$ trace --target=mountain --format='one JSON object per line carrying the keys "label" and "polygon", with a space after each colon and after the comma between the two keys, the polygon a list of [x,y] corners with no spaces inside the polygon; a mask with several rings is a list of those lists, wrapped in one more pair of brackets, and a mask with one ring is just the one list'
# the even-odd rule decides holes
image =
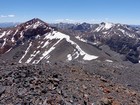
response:
{"label": "mountain", "polygon": [[129,25],[136,28],[140,28],[140,25]]}
{"label": "mountain", "polygon": [[0,53],[4,59],[13,60],[20,63],[28,63],[37,64],[42,61],[45,60],[45,62],[65,61],[78,60],[90,61],[96,59],[102,59],[104,60],[113,59],[105,53],[100,50],[96,47],[83,42],[79,40],[72,36],[59,32],[56,28],[52,27],[48,24],[37,18],[31,20],[11,28],[1,29],[0,32]]}
{"label": "mountain", "polygon": [[[139,61],[139,56],[140,50],[139,52],[140,40],[140,28],[131,26],[130,25],[120,24],[108,23],[103,22],[99,24],[92,24],[84,23],[75,25],[70,27],[71,26],[65,26],[65,28],[58,27],[59,30],[64,33],[68,34],[68,33],[73,36],[74,36],[79,39],[86,42],[98,47],[104,50],[104,46],[103,48],[104,45],[110,46],[109,47],[111,50],[116,52],[122,55],[124,55],[123,60],[128,60],[132,62],[133,63],[138,63]],[[57,26],[59,26],[58,24]],[[61,25],[62,27],[62,24]]]}
{"label": "mountain", "polygon": [[130,105],[140,105],[140,75],[139,68],[140,66],[138,62],[139,60],[139,28],[132,27],[127,25],[119,24],[108,23],[92,24],[85,23],[79,24],[67,24],[63,23],[57,24],[49,24],[37,18],[35,18],[24,23],[18,25],[14,27],[4,28],[0,28],[0,104],[5,105],[25,105],[29,104],[36,105],[79,105],[90,105],[94,104],[99,105],[119,105],[123,104]]}
{"label": "mountain", "polygon": [[25,63],[38,63],[44,60],[47,62],[61,61],[82,60],[88,61],[96,59],[101,59],[105,60],[107,59],[111,59],[115,61],[129,61],[133,63],[139,63],[140,45],[140,28],[122,24],[107,23],[103,22],[99,24],[88,24],[90,23],[74,24],[63,23],[55,24],[48,24],[37,18],[34,18],[34,19],[10,28],[1,28],[0,31],[0,53],[5,59],[9,59],[14,60],[20,63],[24,62]]}

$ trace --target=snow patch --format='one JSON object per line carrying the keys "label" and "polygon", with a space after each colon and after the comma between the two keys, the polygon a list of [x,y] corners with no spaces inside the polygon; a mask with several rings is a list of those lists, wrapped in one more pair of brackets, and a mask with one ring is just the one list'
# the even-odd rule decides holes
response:
{"label": "snow patch", "polygon": [[107,30],[114,26],[114,24],[112,23],[106,22],[104,28]]}
{"label": "snow patch", "polygon": [[45,48],[49,43],[49,41],[46,41],[42,47],[40,48]]}
{"label": "snow patch", "polygon": [[37,50],[38,49],[42,46],[37,46]]}
{"label": "snow patch", "polygon": [[36,39],[40,38],[40,35],[38,35],[35,37]]}
{"label": "snow patch", "polygon": [[50,61],[46,61],[46,63],[50,63]]}
{"label": "snow patch", "polygon": [[27,30],[30,26],[31,28],[31,25],[27,25],[26,28]]}
{"label": "snow patch", "polygon": [[[97,56],[91,55],[86,53],[86,52],[81,49],[79,45],[76,44],[78,43],[76,43],[70,39],[70,36],[64,34],[56,31],[52,31],[54,32],[47,34],[49,33],[45,34],[44,41],[45,39],[49,40],[58,39],[58,41],[49,49],[43,52],[45,53],[42,53],[42,56],[38,59],[40,60],[36,60],[32,63],[34,63],[38,64],[41,60],[45,59],[49,59],[50,55],[50,54],[54,49],[55,51],[55,46],[62,40],[64,39],[68,42],[76,47],[76,49],[74,53],[72,54],[68,54],[67,56],[68,60],[72,60],[72,58],[73,56],[75,60],[77,58],[81,55],[83,58],[83,60],[91,60],[96,59],[99,57]],[[40,43],[44,45],[40,48],[44,48],[48,46],[49,42],[50,41],[44,42],[46,43],[42,42]],[[29,62],[31,59],[28,60],[28,61]]]}
{"label": "snow patch", "polygon": [[91,60],[96,59],[99,57],[97,56],[88,54],[84,51],[82,50],[78,44],[71,40],[70,41],[70,36],[64,34],[59,32],[54,31],[53,34],[50,34],[46,35],[45,39],[51,39],[49,40],[56,39],[60,39],[59,41],[63,40],[62,39],[66,39],[66,41],[70,43],[75,46],[77,47],[75,48],[79,51],[80,55],[82,55],[84,60]]}
{"label": "snow patch", "polygon": [[9,31],[8,30],[7,35],[9,35],[11,31]]}
{"label": "snow patch", "polygon": [[112,63],[113,61],[108,59],[104,61]]}
{"label": "snow patch", "polygon": [[21,58],[19,61],[19,63],[22,63],[22,61],[27,54],[29,50],[32,45],[32,43],[31,41],[28,47],[25,52],[25,53]]}
{"label": "snow patch", "polygon": [[23,30],[20,34],[20,39],[23,38]]}
{"label": "snow patch", "polygon": [[121,29],[117,29],[120,31],[124,34],[125,34],[125,30]]}
{"label": "snow patch", "polygon": [[43,44],[45,42],[43,41],[39,44]]}
{"label": "snow patch", "polygon": [[131,38],[135,38],[135,34],[128,33],[128,32],[122,29],[117,29],[120,31],[125,35]]}
{"label": "snow patch", "polygon": [[11,40],[13,42],[15,42],[15,40],[14,36],[17,34],[18,30],[19,29],[17,29],[14,34]]}
{"label": "snow patch", "polygon": [[81,38],[78,36],[74,37],[83,42],[88,42],[82,38]]}
{"label": "snow patch", "polygon": [[97,27],[95,31],[98,32],[102,29],[103,29],[103,25],[99,25],[101,26]]}
{"label": "snow patch", "polygon": [[42,24],[38,21],[33,25],[33,29],[35,29]]}
{"label": "snow patch", "polygon": [[18,28],[15,33],[14,34],[14,35],[17,34],[18,30]]}
{"label": "snow patch", "polygon": [[67,56],[68,61],[71,61],[72,60],[72,56],[73,55],[69,54]]}
{"label": "snow patch", "polygon": [[107,32],[103,32],[103,34],[107,34]]}
{"label": "snow patch", "polygon": [[6,38],[4,38],[4,41],[2,46],[0,47],[3,48],[5,46],[6,42]]}
{"label": "snow patch", "polygon": [[105,22],[107,23],[102,23],[98,26],[100,27],[97,27],[95,31],[98,32],[101,30],[105,30],[103,29],[108,30],[114,26],[114,24],[113,23]]}
{"label": "snow patch", "polygon": [[6,53],[10,52],[12,49],[11,47],[7,52],[6,50]]}
{"label": "snow patch", "polygon": [[135,34],[131,34],[127,32],[124,33],[131,38],[135,38]]}
{"label": "snow patch", "polygon": [[73,55],[75,60],[76,59],[79,57],[79,54],[77,50],[76,53],[75,51]]}
{"label": "snow patch", "polygon": [[37,64],[44,58],[48,59],[50,56],[49,54],[55,49],[55,46],[62,40],[58,40],[50,49],[45,51],[40,58],[36,63]]}
{"label": "snow patch", "polygon": [[97,59],[99,57],[97,56],[90,55],[86,53],[84,57],[82,58],[85,60],[90,60]]}
{"label": "snow patch", "polygon": [[11,41],[14,42],[15,42],[14,37],[12,37]]}
{"label": "snow patch", "polygon": [[34,51],[33,54],[30,55],[30,58],[24,63],[30,63],[36,56],[36,55],[40,53],[40,51]]}
{"label": "snow patch", "polygon": [[6,33],[6,32],[5,30],[2,34],[1,36],[0,34],[0,38],[4,37]]}

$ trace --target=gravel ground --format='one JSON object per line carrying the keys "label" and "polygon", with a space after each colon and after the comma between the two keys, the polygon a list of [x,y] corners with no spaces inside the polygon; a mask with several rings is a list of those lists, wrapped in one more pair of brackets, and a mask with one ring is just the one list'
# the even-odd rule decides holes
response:
{"label": "gravel ground", "polygon": [[26,64],[21,64],[2,62],[0,68],[0,105],[140,105],[140,93],[137,91],[124,86],[124,85],[119,83],[115,83],[109,79],[103,76],[91,73],[86,71],[85,67],[78,65],[75,63],[67,64],[69,63],[65,63],[43,64],[34,65]]}

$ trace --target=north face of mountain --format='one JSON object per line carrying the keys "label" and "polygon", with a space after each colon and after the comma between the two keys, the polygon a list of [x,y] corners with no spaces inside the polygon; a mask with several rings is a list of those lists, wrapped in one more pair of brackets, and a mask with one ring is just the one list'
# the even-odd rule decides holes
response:
{"label": "north face of mountain", "polygon": [[134,63],[138,63],[139,61],[139,56],[140,50],[139,52],[140,40],[140,28],[127,25],[122,24],[118,24],[108,23],[103,22],[99,24],[87,24],[89,23],[78,24],[71,27],[65,27],[65,29],[60,29],[61,31],[65,33],[69,33],[69,34],[74,36],[80,40],[82,40],[83,41],[99,47],[102,48],[102,45],[106,45],[110,47],[111,50],[117,52],[117,53],[125,55],[125,56],[124,60],[128,60]]}

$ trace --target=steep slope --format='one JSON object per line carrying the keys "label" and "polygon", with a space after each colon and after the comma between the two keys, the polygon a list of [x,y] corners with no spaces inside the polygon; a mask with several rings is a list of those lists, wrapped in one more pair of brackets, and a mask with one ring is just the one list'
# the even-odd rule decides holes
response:
{"label": "steep slope", "polygon": [[77,60],[86,60],[88,61],[96,59],[105,59],[103,60],[110,59],[110,57],[106,54],[102,52],[102,51],[95,47],[82,42],[76,39],[75,37],[64,34],[55,30],[55,28],[50,27],[50,26],[41,20],[36,18],[21,24],[13,28],[6,29],[2,29],[0,32],[1,33],[0,38],[1,42],[0,40],[1,45],[0,48],[0,54],[1,52],[3,58],[10,60],[14,60],[20,63],[29,63],[36,64],[44,60],[48,62],[62,61],[62,60],[66,61]]}

